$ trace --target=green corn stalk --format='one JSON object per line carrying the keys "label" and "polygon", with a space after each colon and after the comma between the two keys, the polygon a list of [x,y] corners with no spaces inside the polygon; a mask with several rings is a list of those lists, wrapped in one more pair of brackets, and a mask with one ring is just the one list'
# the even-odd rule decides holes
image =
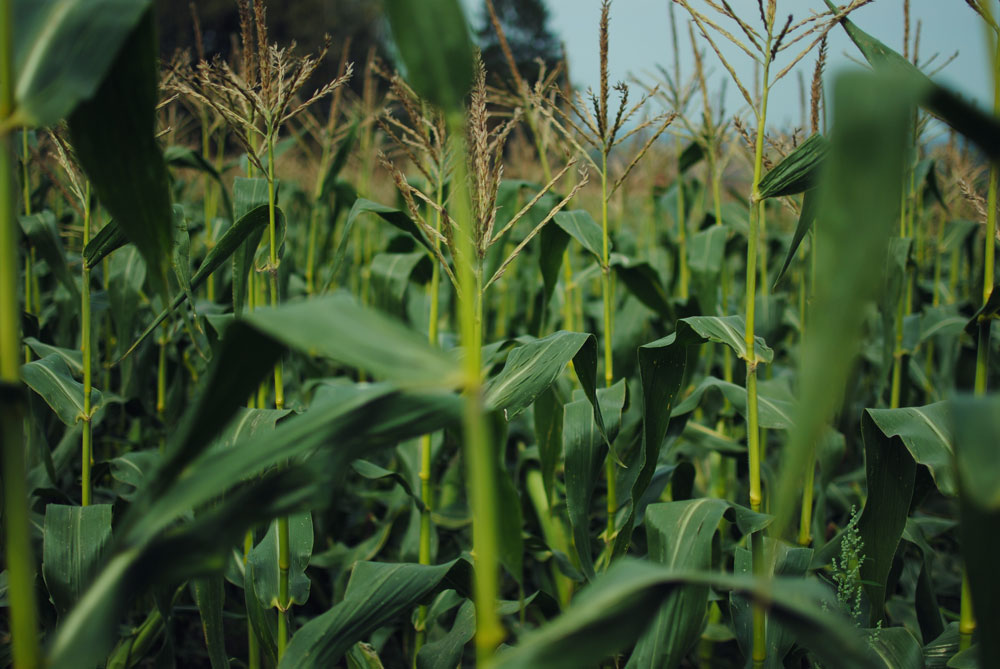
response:
{"label": "green corn stalk", "polygon": [[6,123],[13,111],[13,13],[11,0],[0,0],[0,128],[0,206],[0,385],[4,398],[0,405],[0,448],[2,452],[5,523],[5,554],[8,574],[10,629],[14,666],[32,669],[41,666],[41,653],[38,641],[37,607],[34,590],[35,568],[30,535],[28,496],[25,473],[24,444],[22,440],[23,402],[19,372],[21,361],[17,269],[18,265],[17,230],[15,211],[14,171],[11,161],[10,133]]}
{"label": "green corn stalk", "polygon": [[[92,444],[92,408],[91,404],[93,348],[91,342],[92,329],[91,324],[90,279],[91,270],[87,263],[82,262],[81,318],[81,325],[83,376],[83,413],[82,452],[81,497],[83,506],[88,506],[91,502],[91,469],[93,461]],[[85,191],[85,198],[83,204],[83,248],[90,242],[90,221],[91,217],[90,186],[88,181]]]}

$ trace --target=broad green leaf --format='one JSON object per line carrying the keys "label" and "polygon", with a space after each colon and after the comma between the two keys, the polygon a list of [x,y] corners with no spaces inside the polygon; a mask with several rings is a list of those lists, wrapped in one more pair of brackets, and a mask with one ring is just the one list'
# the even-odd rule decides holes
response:
{"label": "broad green leaf", "polygon": [[[289,528],[289,547],[288,596],[290,601],[299,605],[305,604],[309,597],[310,579],[304,574],[312,553],[314,534],[311,514],[306,512],[290,515],[287,520]],[[250,554],[249,559],[254,565],[254,590],[263,605],[268,608],[283,608],[279,595],[279,583],[277,522],[273,522],[264,537]]]}
{"label": "broad green leaf", "polygon": [[563,210],[557,213],[553,218],[553,222],[578,242],[590,253],[594,256],[598,263],[602,261],[603,235],[600,225],[596,222],[587,210],[575,210],[567,211]]}
{"label": "broad green leaf", "polygon": [[[780,429],[785,430],[792,429],[796,408],[791,392],[780,379],[758,382],[758,418],[760,427],[767,429]],[[693,412],[699,405],[704,394],[711,389],[719,390],[741,415],[747,416],[747,392],[744,387],[713,377],[707,377],[681,402],[673,410],[672,415],[677,416]]]}
{"label": "broad green leaf", "polygon": [[226,669],[230,666],[225,646],[225,637],[223,627],[223,613],[225,597],[224,580],[221,574],[195,580],[192,586],[194,593],[194,598],[199,610],[202,623],[202,631],[212,669]]}
{"label": "broad green leaf", "polygon": [[75,278],[69,270],[65,253],[60,237],[54,214],[47,210],[37,214],[19,217],[20,226],[30,244],[35,250],[39,258],[43,259],[48,263],[50,270],[56,278],[67,290],[75,302],[79,302],[79,289]]}
{"label": "broad green leaf", "polygon": [[762,178],[758,187],[758,197],[761,199],[792,195],[805,192],[817,184],[823,162],[829,150],[829,142],[819,133],[812,135],[800,144]]}
{"label": "broad green leaf", "polygon": [[[602,466],[607,457],[606,443],[595,420],[595,413],[588,401],[579,400],[564,405],[562,434],[565,459],[566,506],[580,563],[586,576],[591,579],[595,576],[589,529],[591,504]],[[617,432],[626,398],[626,385],[624,379],[609,388],[598,389],[597,394],[602,416],[610,438]]]}
{"label": "broad green leaf", "polygon": [[[463,101],[473,82],[474,53],[467,23],[458,0],[430,0],[417,4],[404,0],[389,0],[385,8],[392,32],[393,40],[398,50],[407,80],[419,96],[440,108],[448,115],[463,110]],[[426,48],[431,44],[435,45],[433,49]]]}
{"label": "broad green leaf", "polygon": [[70,134],[77,158],[85,171],[101,203],[111,214],[128,239],[138,247],[164,296],[167,290],[166,279],[171,247],[172,212],[167,167],[155,138],[156,106],[158,102],[158,62],[153,11],[147,10],[125,42],[95,95],[76,107],[69,119]]}
{"label": "broad green leaf", "polygon": [[453,580],[464,581],[469,571],[469,564],[460,559],[438,566],[360,562],[355,566],[342,601],[324,613],[314,618],[295,633],[279,666],[300,669],[335,666],[346,651],[355,643],[366,638],[370,633],[408,611],[442,587],[455,587]]}
{"label": "broad green leaf", "polygon": [[[677,401],[685,373],[691,363],[696,360],[697,348],[689,345],[687,339],[677,343],[679,333],[675,333],[640,347],[637,352],[642,390],[642,431],[640,469],[630,491],[631,506],[614,544],[614,555],[619,556],[625,553],[630,543],[635,520],[640,511],[639,505],[653,477],[674,405]],[[694,338],[699,344],[701,338]]]}
{"label": "broad green leaf", "polygon": [[43,535],[42,573],[51,599],[61,618],[73,607],[90,584],[94,573],[101,563],[111,540],[112,505],[102,504],[83,507],[48,504],[46,508]]}
{"label": "broad green leaf", "polygon": [[886,592],[886,584],[895,553],[904,529],[913,494],[916,464],[899,437],[888,437],[876,426],[870,411],[863,414],[862,421],[868,494],[858,527],[866,558],[859,567],[863,587],[871,604],[870,622],[874,628],[884,617],[884,606],[890,593]]}
{"label": "broad green leaf", "polygon": [[82,352],[78,349],[67,349],[49,345],[41,342],[33,337],[25,337],[24,341],[39,358],[44,358],[50,355],[56,355],[65,363],[73,376],[82,376],[83,371],[82,356]]}
{"label": "broad green leaf", "polygon": [[[694,343],[697,337],[707,341],[725,344],[734,350],[738,357],[742,359],[748,359],[745,338],[745,323],[742,316],[711,317],[707,316],[696,316],[678,320],[677,331],[678,343]],[[773,352],[759,335],[755,338],[754,349],[754,356],[758,362],[769,363],[773,361]]]}
{"label": "broad green leaf", "polygon": [[119,353],[124,353],[138,326],[138,317],[142,309],[144,286],[147,274],[146,265],[136,247],[130,246],[109,258],[110,278],[108,293],[111,316],[115,326]]}
{"label": "broad green leaf", "polygon": [[957,495],[953,462],[955,448],[948,405],[945,401],[920,407],[911,407],[896,409],[866,409],[865,414],[886,438],[898,437],[906,447],[914,461],[928,468],[939,491],[946,496],[953,497]]}
{"label": "broad green leaf", "polygon": [[897,224],[897,211],[901,197],[903,165],[913,104],[894,81],[866,73],[846,73],[837,78],[834,89],[834,124],[831,145],[819,194],[824,223],[818,227],[816,292],[809,331],[804,338],[800,360],[799,410],[792,433],[782,453],[782,465],[771,507],[776,510],[775,531],[780,537],[791,520],[807,466],[814,462],[814,449],[828,429],[828,423],[840,407],[859,347],[867,304],[877,301],[881,291],[891,229]]}
{"label": "broad green leaf", "polygon": [[[563,267],[564,255],[568,247],[570,238],[558,225],[545,225],[539,235],[539,249],[538,260],[544,288],[543,292],[546,308],[559,281],[561,267]],[[548,314],[547,307],[542,314]]]}
{"label": "broad green leaf", "polygon": [[817,216],[818,194],[814,188],[804,192],[799,218],[790,244],[781,268],[774,281],[774,288],[778,284],[790,265],[802,241],[812,226]]}
{"label": "broad green leaf", "polygon": [[[264,228],[269,222],[269,213],[267,213],[260,226],[251,226],[241,238],[232,252],[232,283],[234,314],[242,314],[247,298],[248,285],[250,273],[255,271],[254,259],[263,235]],[[258,208],[264,208],[265,212],[269,212],[269,197],[266,178],[255,178],[235,177],[233,184],[234,214],[235,220],[239,221]]]}
{"label": "broad green leaf", "polygon": [[[724,500],[704,498],[693,500],[654,504],[647,507],[645,516],[649,560],[677,570],[710,570],[712,561],[712,539],[728,506]],[[651,624],[638,642],[626,667],[676,667],[699,638],[705,623],[709,591],[707,586],[693,585],[674,589],[668,594]]]}
{"label": "broad green leaf", "polygon": [[819,585],[799,579],[778,579],[763,581],[714,572],[682,571],[623,557],[598,579],[575,597],[572,606],[556,619],[523,637],[519,644],[498,654],[497,669],[575,669],[582,666],[592,666],[614,653],[626,648],[642,634],[666,596],[677,587],[696,585],[742,593],[767,605],[770,619],[788,627],[800,643],[831,667],[877,668],[881,666],[873,656],[861,634],[844,618],[825,609],[823,602],[828,601],[828,591]]}
{"label": "broad green leaf", "polygon": [[996,454],[997,439],[1000,434],[1000,399],[996,394],[983,397],[961,397],[951,402],[956,448],[956,472],[961,501],[959,542],[969,580],[977,628],[980,667],[990,667],[1000,652],[1000,578],[996,566],[997,537],[1000,530],[1000,479]]}
{"label": "broad green leaf", "polygon": [[[23,365],[21,369],[22,378],[27,385],[44,399],[63,423],[71,427],[84,416],[83,396],[84,394],[83,385],[74,379],[68,366],[59,354],[53,353],[43,358]],[[99,390],[91,388],[91,408],[93,414],[103,405],[103,397]]]}
{"label": "broad green leaf", "polygon": [[52,126],[69,114],[78,103],[94,96],[112,62],[133,29],[151,3],[147,0],[17,0],[13,5],[13,30],[15,117],[20,124],[33,127]]}
{"label": "broad green leaf", "polygon": [[[592,334],[560,331],[544,338],[530,341],[515,348],[510,352],[503,370],[486,382],[484,390],[484,403],[487,408],[493,410],[503,410],[506,418],[511,420],[532,404],[539,395],[550,387],[568,363],[572,361],[583,388],[591,399],[596,388],[596,339]],[[595,365],[588,364],[592,358]],[[603,423],[598,423],[603,432]]]}
{"label": "broad green leaf", "polygon": [[261,308],[246,317],[245,322],[261,333],[291,348],[313,356],[322,357],[366,370],[375,377],[428,388],[451,388],[460,385],[460,367],[453,358],[427,342],[426,337],[408,328],[400,322],[373,309],[360,305],[347,292],[332,295],[287,304],[277,308]]}

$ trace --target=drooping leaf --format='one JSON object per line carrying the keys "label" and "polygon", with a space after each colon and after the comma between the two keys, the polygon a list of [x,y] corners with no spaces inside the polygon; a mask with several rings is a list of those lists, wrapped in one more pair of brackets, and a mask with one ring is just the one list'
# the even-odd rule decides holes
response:
{"label": "drooping leaf", "polygon": [[955,448],[948,403],[941,402],[924,406],[895,409],[867,409],[864,415],[872,421],[886,438],[898,437],[909,452],[911,458],[919,464],[927,467],[939,491],[946,496],[953,497],[957,495],[953,462]]}
{"label": "drooping leaf", "polygon": [[470,566],[461,559],[437,566],[360,562],[355,566],[343,600],[327,611],[311,620],[295,633],[279,666],[305,669],[334,666],[352,645],[402,613],[410,610],[441,587],[456,587],[451,581],[466,579]]}
{"label": "drooping leaf", "polygon": [[456,387],[460,381],[457,361],[426,341],[426,337],[408,328],[398,321],[373,309],[361,306],[346,292],[287,304],[277,308],[261,308],[248,315],[244,321],[260,332],[287,346],[310,355],[323,357],[366,370],[378,378],[427,387]]}
{"label": "drooping leaf", "polygon": [[[83,385],[74,379],[67,364],[59,354],[53,353],[22,366],[21,372],[24,382],[44,399],[63,423],[71,427],[84,416]],[[91,388],[91,409],[94,414],[102,405],[104,400],[99,390]]]}
{"label": "drooping leaf", "polygon": [[122,47],[94,96],[76,107],[69,119],[70,134],[77,158],[85,171],[101,203],[111,214],[126,237],[138,247],[152,273],[158,289],[166,296],[166,274],[170,256],[172,215],[167,167],[155,138],[155,116],[158,99],[158,61],[153,11],[146,11]]}
{"label": "drooping leaf", "polygon": [[[758,420],[761,427],[767,429],[790,429],[793,425],[796,408],[791,391],[778,379],[758,383]],[[692,412],[698,407],[703,396],[709,389],[718,389],[741,415],[747,416],[747,393],[745,387],[713,377],[707,377],[681,402],[673,410],[672,415],[678,416]]]}
{"label": "drooping leaf", "polygon": [[829,150],[829,142],[819,133],[812,135],[795,148],[761,179],[758,188],[758,197],[762,199],[798,194],[809,190],[817,184],[822,164]]}
{"label": "drooping leaf", "polygon": [[817,217],[818,194],[816,190],[812,189],[804,192],[800,214],[790,245],[781,268],[774,281],[775,288],[788,269],[803,239],[811,228]]}
{"label": "drooping leaf", "polygon": [[660,276],[650,263],[646,261],[634,261],[620,254],[613,254],[609,261],[616,277],[623,283],[629,292],[645,306],[659,315],[666,321],[672,321],[674,317],[674,310]]}
{"label": "drooping leaf", "polygon": [[565,211],[557,212],[553,219],[554,223],[578,242],[600,263],[602,258],[603,237],[601,227],[593,218],[587,210],[575,210]]}
{"label": "drooping leaf", "polygon": [[13,3],[13,31],[15,117],[21,124],[31,127],[52,126],[69,114],[79,102],[93,97],[122,46],[151,3],[147,0],[19,0]]}
{"label": "drooping leaf", "polygon": [[827,591],[816,584],[799,579],[764,581],[718,573],[682,571],[625,558],[616,563],[596,581],[574,598],[572,606],[556,619],[527,635],[514,647],[499,654],[496,666],[500,669],[514,668],[567,669],[591,665],[628,646],[643,633],[657,608],[671,591],[680,586],[700,585],[739,592],[768,606],[769,619],[783,623],[795,634],[798,641],[831,666],[876,668],[881,666],[871,653],[864,639],[849,621],[824,609]]}
{"label": "drooping leaf", "polygon": [[88,266],[93,267],[112,252],[126,245],[129,241],[124,232],[114,219],[106,223],[90,241],[84,249],[84,259]]}

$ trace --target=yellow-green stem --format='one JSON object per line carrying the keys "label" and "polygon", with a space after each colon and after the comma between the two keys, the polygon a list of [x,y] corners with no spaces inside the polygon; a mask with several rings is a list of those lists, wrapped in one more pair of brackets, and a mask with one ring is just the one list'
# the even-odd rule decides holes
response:
{"label": "yellow-green stem", "polygon": [[[419,475],[421,486],[421,500],[424,506],[421,512],[418,560],[420,564],[431,565],[431,544],[432,522],[431,516],[433,504],[431,481],[432,465],[431,448],[432,444],[431,435],[426,433],[421,440],[421,467]],[[434,261],[429,291],[430,302],[428,324],[428,340],[433,347],[438,345],[438,336],[440,277],[440,264]],[[426,624],[428,607],[423,605],[418,608],[413,659],[413,665],[416,666],[417,654],[426,640]],[[438,181],[436,194],[435,229],[440,233],[442,222],[440,207],[443,201],[443,175]],[[435,237],[434,244],[439,248],[441,242]]]}
{"label": "yellow-green stem", "polygon": [[[761,465],[760,432],[758,416],[757,371],[758,361],[756,357],[754,319],[756,292],[756,270],[758,250],[758,239],[764,226],[765,211],[764,200],[760,198],[759,187],[763,169],[763,152],[769,92],[769,74],[773,24],[773,17],[768,26],[762,81],[762,89],[755,145],[753,181],[751,195],[751,209],[746,268],[746,312],[745,343],[747,362],[747,432],[750,485],[749,493],[751,508],[760,512],[762,500],[760,472]],[[766,658],[766,622],[764,609],[760,604],[754,604],[752,610],[753,627],[752,656],[755,663],[762,663]],[[763,534],[759,532],[752,536],[752,568],[755,575],[762,576],[764,571],[763,548]],[[766,268],[762,268],[762,276],[766,276]]]}
{"label": "yellow-green stem", "polygon": [[689,295],[689,272],[687,254],[687,231],[683,174],[681,170],[680,156],[682,152],[679,134],[675,139],[675,149],[677,156],[677,176],[676,180],[677,202],[676,213],[678,236],[679,276],[679,297],[683,300],[687,300]]}
{"label": "yellow-green stem", "polygon": [[[605,387],[610,387],[613,382],[613,355],[614,303],[609,256],[608,189],[607,179],[608,173],[608,154],[606,149],[602,154],[601,188],[602,198],[602,281],[604,333],[604,369]],[[617,510],[616,463],[610,452],[605,460],[605,470],[607,485],[606,511],[607,517],[605,540],[607,546],[613,544],[616,526],[614,517]]]}
{"label": "yellow-green stem", "polygon": [[[248,648],[248,667],[251,669],[260,669],[260,657],[259,644],[254,627],[248,615],[247,620]],[[243,549],[243,565],[245,570],[247,565],[250,553],[253,549],[254,541],[253,530],[248,530],[245,535]],[[245,592],[245,598],[255,596],[253,593]],[[245,602],[245,606],[249,611],[249,602]]]}
{"label": "yellow-green stem", "polygon": [[810,545],[812,541],[811,528],[812,510],[815,480],[815,453],[811,452],[807,461],[806,478],[803,485],[803,492],[798,540],[799,545],[806,547]]}
{"label": "yellow-green stem", "polygon": [[[28,149],[27,132],[22,130],[21,134],[22,142],[22,169],[23,203],[25,215],[30,217],[31,213],[30,190],[30,177],[28,167]],[[25,308],[26,313],[38,314],[33,310],[33,297],[32,293],[33,281],[33,264],[34,248],[30,247],[29,251],[25,254],[24,282]],[[32,357],[30,347],[24,345],[24,363],[30,362]]]}
{"label": "yellow-green stem", "polygon": [[492,666],[494,652],[505,635],[496,610],[499,591],[496,480],[497,461],[483,408],[481,369],[482,358],[481,347],[481,270],[472,245],[475,225],[467,185],[467,176],[464,119],[460,112],[448,116],[449,133],[454,142],[454,172],[452,182],[455,186],[451,198],[454,217],[460,227],[456,238],[459,248],[456,266],[460,295],[461,344],[464,350],[465,404],[463,418],[465,455],[467,470],[467,491],[470,497],[473,515],[473,551],[475,560],[476,654],[478,668],[487,669]]}
{"label": "yellow-green stem", "polygon": [[[9,133],[0,132],[0,391],[4,395],[0,405],[0,450],[2,454],[3,497],[5,517],[5,554],[8,577],[8,608],[13,664],[20,669],[35,669],[41,666],[42,660],[38,641],[37,606],[35,599],[35,567],[30,536],[29,505],[22,434],[23,420],[23,388],[20,382],[20,314],[17,277],[18,257],[14,175]],[[12,0],[0,0],[0,123],[11,115],[13,108]]]}
{"label": "yellow-green stem", "polygon": [[[92,453],[92,423],[91,418],[92,362],[90,284],[90,268],[84,260],[82,264],[81,314],[81,324],[83,383],[82,447],[81,451],[82,471],[81,475],[82,505],[87,507],[91,502],[91,468],[93,460]],[[85,200],[83,204],[83,243],[84,249],[90,240],[90,186],[88,182],[85,191]]]}

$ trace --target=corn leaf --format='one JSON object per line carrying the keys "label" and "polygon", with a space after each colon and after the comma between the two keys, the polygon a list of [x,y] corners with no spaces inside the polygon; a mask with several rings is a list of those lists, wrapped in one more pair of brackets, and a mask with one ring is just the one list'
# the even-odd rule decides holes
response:
{"label": "corn leaf", "polygon": [[770,620],[786,625],[796,636],[799,642],[832,667],[880,668],[862,635],[844,618],[824,609],[828,594],[822,586],[799,579],[760,581],[745,577],[701,571],[684,571],[624,558],[574,598],[573,604],[559,617],[538,630],[525,635],[519,644],[499,654],[496,666],[500,669],[570,669],[591,665],[630,645],[642,634],[667,595],[677,587],[699,585],[741,593],[768,606]]}
{"label": "corn leaf", "polygon": [[464,97],[471,86],[473,77],[473,51],[467,23],[458,0],[427,0],[418,4],[406,0],[388,0],[385,9],[407,80],[420,97],[439,107],[446,113],[459,112],[463,107]]}
{"label": "corn leaf", "polygon": [[391,564],[371,562],[360,562],[355,566],[342,601],[306,624],[294,635],[278,667],[306,668],[335,666],[352,645],[383,625],[410,610],[441,588],[459,586],[467,591],[465,584],[471,570],[468,562],[460,559],[441,565]]}
{"label": "corn leaf", "polygon": [[758,197],[761,199],[792,195],[804,192],[816,185],[823,162],[829,151],[829,144],[823,136],[817,133],[811,136],[799,145],[761,179],[758,189]]}
{"label": "corn leaf", "polygon": [[15,116],[24,126],[41,127],[53,125],[68,115],[78,103],[95,95],[106,73],[131,32],[151,4],[150,0],[18,0],[13,3],[13,31]]}
{"label": "corn leaf", "polygon": [[961,503],[959,540],[970,584],[973,606],[977,623],[978,653],[980,666],[989,666],[1000,653],[1000,576],[997,572],[994,551],[998,549],[997,538],[1000,531],[1000,480],[995,448],[1000,432],[1000,401],[995,394],[984,397],[960,397],[951,403],[956,441],[956,467]]}
{"label": "corn leaf", "polygon": [[165,297],[167,293],[166,279],[171,247],[172,212],[167,167],[155,138],[155,112],[158,101],[158,65],[153,11],[147,11],[125,42],[94,97],[77,106],[69,118],[70,136],[80,164],[86,172],[101,203],[112,215],[126,237],[138,247],[151,271],[157,288]]}
{"label": "corn leaf", "polygon": [[46,506],[43,533],[43,549],[42,572],[50,597],[60,616],[64,616],[76,603],[89,585],[94,572],[99,567],[111,541],[112,526],[112,505],[102,504],[84,507],[50,504]]}

